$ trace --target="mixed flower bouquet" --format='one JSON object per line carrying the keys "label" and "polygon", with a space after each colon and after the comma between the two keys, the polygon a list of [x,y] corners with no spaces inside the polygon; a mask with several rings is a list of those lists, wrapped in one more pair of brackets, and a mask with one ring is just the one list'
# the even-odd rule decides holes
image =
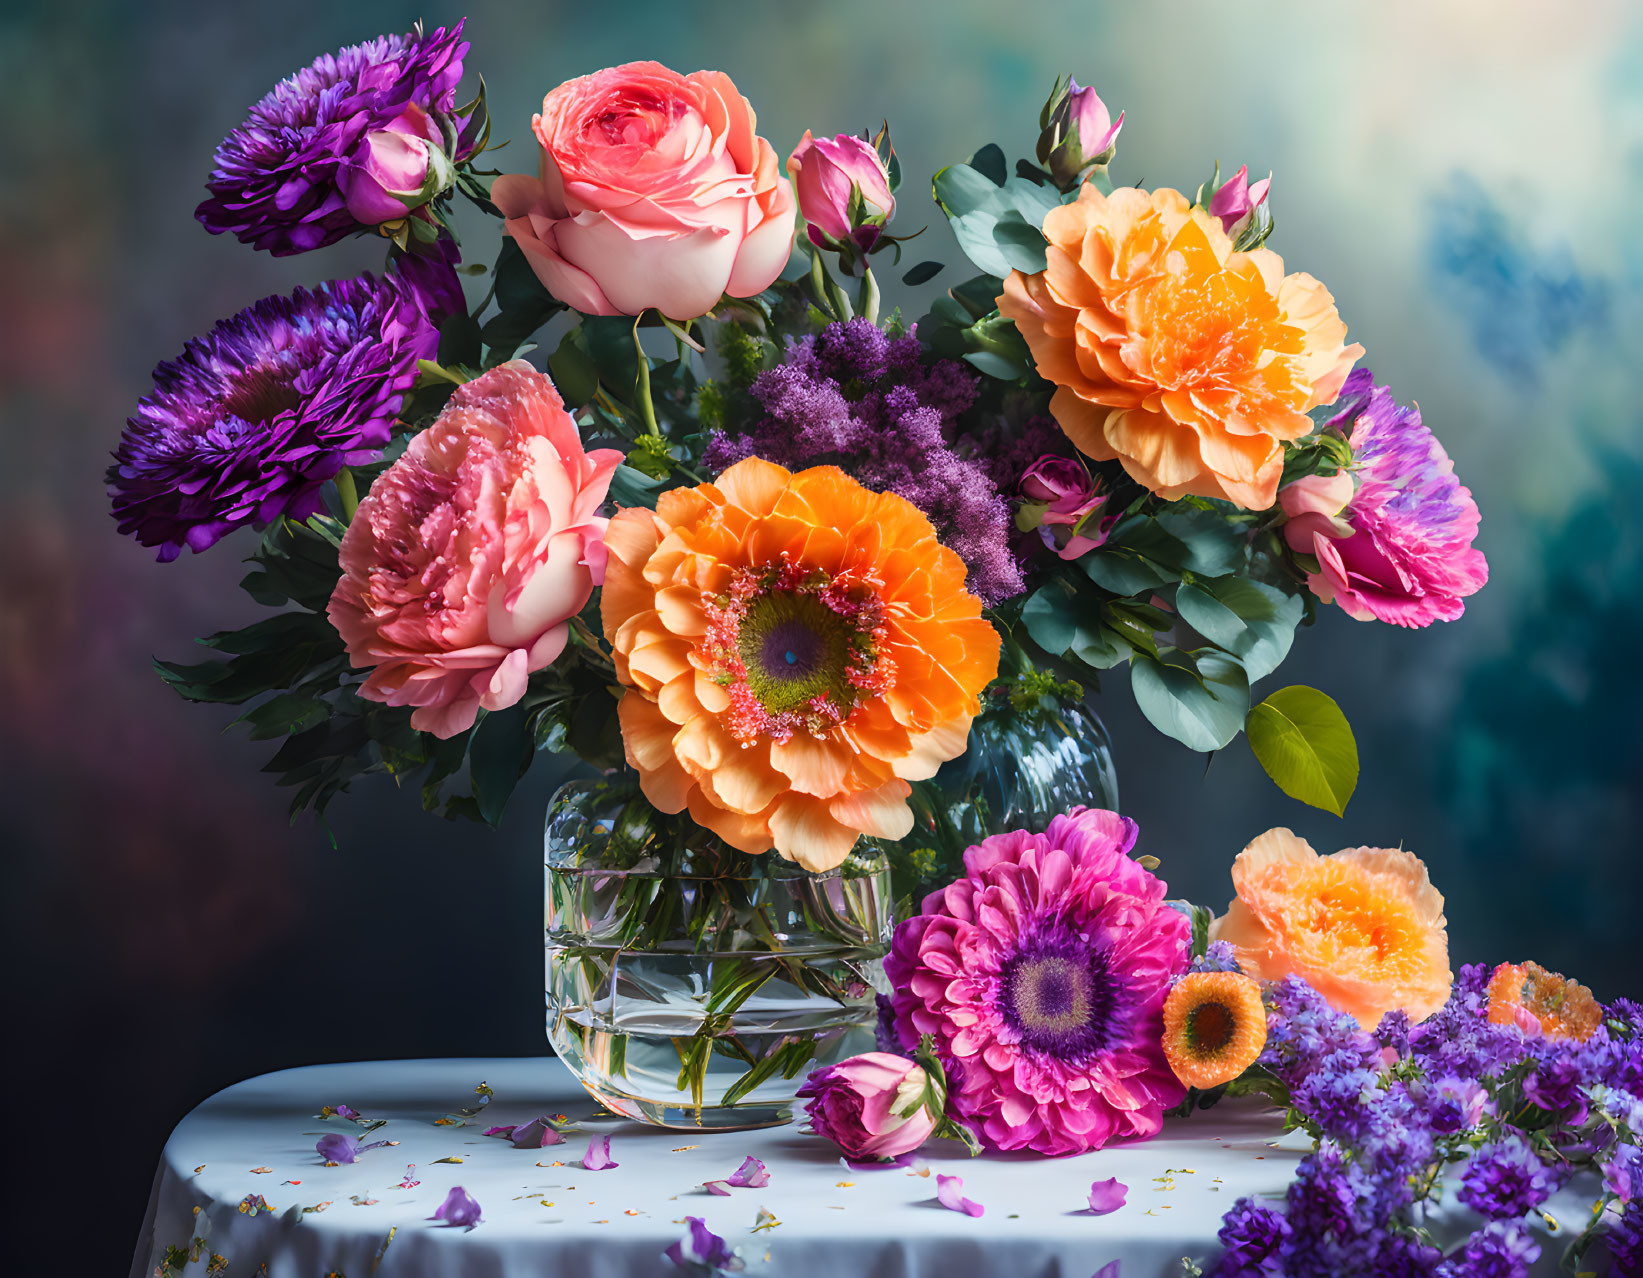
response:
{"label": "mixed flower bouquet", "polygon": [[[1166,1116],[1241,1090],[1267,1094],[1319,1140],[1282,1208],[1241,1202],[1226,1217],[1220,1273],[1519,1273],[1537,1246],[1520,1225],[1576,1168],[1602,1166],[1605,1186],[1575,1248],[1603,1236],[1620,1272],[1635,1268],[1642,1014],[1530,965],[1450,972],[1441,899],[1411,853],[1362,848],[1321,858],[1284,830],[1257,839],[1234,866],[1237,899],[1221,919],[1170,900],[1131,823],[1089,794],[1025,831],[943,788],[995,715],[1055,738],[1102,673],[1122,667],[1148,721],[1191,749],[1216,752],[1241,733],[1286,794],[1341,814],[1357,781],[1357,745],[1335,702],[1314,688],[1284,687],[1253,703],[1319,605],[1405,627],[1455,619],[1486,578],[1475,503],[1419,414],[1374,381],[1324,285],[1272,252],[1271,182],[1215,173],[1191,193],[1112,184],[1122,117],[1074,80],[1053,86],[1031,159],[989,145],[935,175],[931,193],[974,270],[915,321],[885,307],[876,268],[900,262],[899,163],[888,132],[801,139],[784,166],[728,75],[633,63],[560,84],[531,123],[541,152],[534,175],[492,171],[485,94],[457,104],[467,49],[460,25],[347,47],[280,83],[220,145],[200,222],[274,254],[308,253],[358,233],[382,237],[387,268],[261,301],[188,344],[131,416],[108,477],[118,526],[167,560],[256,529],[244,590],[270,614],[202,641],[222,658],[158,668],[185,698],[238,705],[253,737],[283,740],[267,768],[316,811],[371,772],[416,782],[428,809],[496,822],[538,752],[635,774],[645,810],[620,879],[654,851],[658,829],[823,875],[874,848],[898,856],[910,891],[935,886],[895,929],[877,1053],[822,1065],[805,1084],[813,1124],[856,1158],[902,1157],[941,1131],[993,1148],[1063,1154],[1156,1134]],[[699,1112],[706,1059],[739,1052],[749,1068],[735,1095],[813,1062],[811,1046],[784,1035],[758,1057],[726,1027],[773,969],[760,955],[713,969],[701,1034],[672,1040]],[[782,952],[757,897],[685,916],[656,894],[583,911],[587,925],[722,943],[727,928]],[[1490,1221],[1447,1252],[1427,1217],[1455,1163],[1461,1201]],[[464,264],[452,213],[459,199],[501,224],[493,264]],[[787,886],[799,930],[829,911],[870,939],[872,902],[844,920],[837,897]],[[914,287],[945,269],[923,260],[901,274]],[[590,1046],[620,1073],[621,1036]],[[784,960],[793,982],[822,980],[806,962]],[[859,999],[846,963],[828,989]],[[489,277],[473,305],[462,276]]]}

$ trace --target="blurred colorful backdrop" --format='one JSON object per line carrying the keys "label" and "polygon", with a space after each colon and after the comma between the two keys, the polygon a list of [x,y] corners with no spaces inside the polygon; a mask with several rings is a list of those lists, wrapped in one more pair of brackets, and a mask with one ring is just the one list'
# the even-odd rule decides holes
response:
{"label": "blurred colorful backdrop", "polygon": [[[631,0],[622,6],[472,0],[468,86],[485,73],[505,168],[531,167],[530,116],[546,89],[571,76],[637,57],[730,71],[783,155],[801,137],[891,123],[906,173],[898,229],[930,223],[928,256],[958,256],[923,188],[927,174],[990,141],[1030,153],[1039,105],[1057,72],[1070,71],[1127,114],[1115,179],[1193,189],[1214,166],[1274,174],[1275,250],[1327,282],[1380,379],[1420,405],[1480,503],[1492,581],[1459,622],[1413,633],[1357,624],[1328,608],[1287,671],[1334,693],[1358,729],[1364,775],[1344,822],[1284,799],[1240,747],[1209,764],[1143,726],[1121,678],[1099,704],[1117,743],[1125,807],[1178,894],[1223,903],[1230,859],[1254,833],[1287,823],[1322,848],[1399,843],[1421,853],[1448,899],[1455,961],[1537,958],[1611,996],[1643,988],[1635,921],[1643,912],[1643,678],[1643,437],[1640,432],[1643,272],[1643,10],[1616,0],[1567,5],[1446,0],[1356,5],[957,0],[802,5]],[[370,241],[279,260],[205,233],[192,219],[215,143],[276,80],[337,45],[465,12],[375,0],[238,5],[12,0],[0,7],[0,75],[10,106],[0,154],[0,773],[8,1034],[62,1122],[98,1124],[99,1237],[77,1239],[88,1274],[126,1263],[159,1144],[186,1108],[225,1083],[270,1069],[324,1059],[542,1052],[539,815],[557,774],[543,759],[500,832],[439,822],[382,777],[332,807],[329,828],[285,818],[285,799],[258,770],[270,750],[223,728],[228,715],[178,702],[151,672],[149,657],[188,658],[191,637],[250,619],[233,542],[167,566],[113,532],[100,477],[152,365],[254,298],[381,262]],[[42,1237],[75,1212],[57,1168],[85,1151],[67,1140],[28,1159]],[[489,262],[496,232],[474,221],[466,255]],[[923,313],[932,285],[889,297]]]}

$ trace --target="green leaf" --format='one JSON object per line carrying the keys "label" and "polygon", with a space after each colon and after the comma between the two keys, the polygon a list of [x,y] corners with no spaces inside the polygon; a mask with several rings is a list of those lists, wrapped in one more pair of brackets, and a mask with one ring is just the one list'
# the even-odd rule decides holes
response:
{"label": "green leaf", "polygon": [[473,793],[482,817],[491,826],[499,824],[511,794],[533,759],[535,745],[525,708],[516,705],[508,709],[486,714],[474,731],[469,750],[469,767]]}
{"label": "green leaf", "polygon": [[996,143],[989,143],[982,147],[970,157],[969,166],[986,177],[996,185],[1002,187],[1007,179],[1007,160],[1002,150]]}
{"label": "green leaf", "polygon": [[1184,558],[1169,561],[1175,567],[1211,578],[1237,572],[1244,566],[1247,557],[1246,538],[1242,528],[1230,521],[1228,508],[1179,505],[1159,512],[1155,519],[1158,529],[1186,547]]}
{"label": "green leaf", "polygon": [[582,345],[598,371],[600,379],[608,389],[625,402],[632,403],[638,375],[637,353],[634,340],[635,319],[622,316],[591,316],[583,318],[580,327]]}
{"label": "green leaf", "polygon": [[1185,584],[1176,592],[1175,605],[1180,617],[1211,642],[1240,658],[1252,683],[1271,673],[1287,656],[1304,609],[1302,598],[1270,585],[1234,574]]}
{"label": "green leaf", "polygon": [[916,264],[905,273],[902,278],[904,284],[911,286],[916,286],[924,283],[935,277],[944,267],[944,263],[927,259]]}
{"label": "green leaf", "polygon": [[1111,629],[1101,623],[1099,607],[1093,599],[1079,596],[1070,582],[1057,579],[1048,583],[1032,595],[1023,607],[1021,620],[1033,642],[1052,655],[1070,655],[1095,669],[1107,669],[1128,658],[1130,648]]}
{"label": "green leaf", "polygon": [[972,262],[986,272],[1002,277],[1013,269],[1012,260],[1038,263],[1022,269],[1043,270],[1043,235],[1038,231],[1048,213],[1059,204],[1058,193],[1015,176],[996,184],[988,174],[967,165],[953,165],[937,174],[932,185],[933,195],[948,217],[960,245]]}
{"label": "green leaf", "polygon": [[295,693],[283,693],[273,697],[241,715],[235,722],[243,722],[249,725],[250,739],[266,739],[286,736],[304,731],[328,719],[332,708],[324,701]]}
{"label": "green leaf", "polygon": [[600,379],[599,370],[587,353],[574,342],[574,333],[566,336],[548,360],[549,374],[568,407],[575,409],[587,404],[597,392]]}
{"label": "green leaf", "polygon": [[1046,270],[1048,241],[1038,226],[1030,224],[1017,210],[1011,209],[998,218],[992,230],[994,244],[1009,265],[1029,274]]}
{"label": "green leaf", "polygon": [[1126,548],[1108,544],[1080,559],[1080,565],[1092,581],[1116,595],[1126,597],[1155,591],[1178,580],[1178,574]]}
{"label": "green leaf", "polygon": [[1342,817],[1358,781],[1359,765],[1357,745],[1349,723],[1335,701],[1320,691],[1302,684],[1279,689],[1250,711],[1246,725],[1250,746],[1266,772],[1286,795]]}
{"label": "green leaf", "polygon": [[557,308],[559,304],[552,297],[531,268],[528,260],[511,237],[503,237],[495,268],[496,282],[496,301],[500,309],[506,312],[522,311],[544,306]]}
{"label": "green leaf", "polygon": [[1242,728],[1249,705],[1249,683],[1244,669],[1236,660],[1208,650],[1196,656],[1173,650],[1158,659],[1138,651],[1131,662],[1132,688],[1139,708],[1158,730],[1195,750],[1206,752],[1223,748]]}
{"label": "green leaf", "polygon": [[665,480],[652,477],[624,462],[613,473],[608,497],[620,507],[641,506],[654,509]]}
{"label": "green leaf", "polygon": [[438,363],[447,368],[462,366],[478,367],[481,362],[481,333],[477,321],[466,312],[459,312],[445,319],[439,330]]}

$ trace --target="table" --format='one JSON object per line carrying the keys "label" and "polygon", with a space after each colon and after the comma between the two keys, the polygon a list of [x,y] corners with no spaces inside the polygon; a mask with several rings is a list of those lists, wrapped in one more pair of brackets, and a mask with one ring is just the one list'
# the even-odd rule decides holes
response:
{"label": "table", "polygon": [[[491,1278],[551,1274],[555,1278],[625,1278],[679,1273],[661,1254],[685,1233],[684,1217],[697,1215],[741,1252],[750,1272],[793,1278],[967,1278],[1084,1278],[1117,1259],[1125,1278],[1179,1275],[1183,1256],[1209,1257],[1222,1213],[1243,1193],[1281,1194],[1308,1143],[1300,1135],[1280,1136],[1277,1115],[1252,1101],[1229,1102],[1184,1121],[1172,1121],[1154,1142],[1061,1159],[995,1154],[969,1159],[955,1143],[932,1142],[912,1167],[848,1168],[832,1146],[792,1125],[748,1133],[692,1133],[646,1127],[604,1115],[556,1059],[514,1058],[369,1062],[293,1068],[235,1084],[204,1102],[179,1124],[165,1148],[130,1275],[204,1275],[221,1256],[229,1278],[266,1272],[269,1278]],[[490,1126],[525,1123],[543,1114],[565,1114],[579,1125],[561,1146],[527,1150],[482,1133]],[[325,1166],[314,1143],[328,1132],[399,1143],[363,1151],[353,1164]],[[458,1184],[478,1200],[484,1219],[470,1230],[428,1219]],[[768,1164],[770,1184],[712,1196],[701,1185],[730,1176],[749,1154]],[[978,1219],[943,1208],[934,1200],[936,1172],[963,1176],[963,1194],[986,1207]],[[1086,1207],[1090,1183],[1110,1176],[1129,1186],[1126,1206],[1098,1218]],[[609,1136],[614,1169],[587,1172],[580,1161],[592,1136]],[[319,1118],[322,1107],[341,1104],[386,1123],[370,1134],[346,1118]],[[464,1117],[482,1080],[494,1094],[480,1113]],[[167,1247],[186,1264],[166,1269]]]}

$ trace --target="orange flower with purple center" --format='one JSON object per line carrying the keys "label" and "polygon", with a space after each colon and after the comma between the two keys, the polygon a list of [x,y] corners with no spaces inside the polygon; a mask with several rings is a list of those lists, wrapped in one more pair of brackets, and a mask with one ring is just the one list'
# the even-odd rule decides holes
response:
{"label": "orange flower with purple center", "polygon": [[1417,856],[1401,849],[1353,848],[1323,857],[1290,830],[1272,829],[1249,844],[1233,863],[1232,876],[1236,897],[1211,928],[1211,939],[1230,942],[1241,970],[1262,981],[1276,981],[1292,975],[1302,977],[1337,1010],[1353,1016],[1364,1029],[1373,1030],[1386,1013],[1400,1008],[1416,1023],[1432,1015],[1447,1001],[1453,982],[1448,956],[1444,902]]}
{"label": "orange flower with purple center", "polygon": [[1015,270],[1005,281],[998,308],[1022,332],[1041,375],[1058,387],[1049,407],[1077,449],[1098,461],[1118,460],[1134,480],[1169,500],[1189,495],[1221,499],[1255,511],[1272,507],[1283,468],[1283,444],[1312,433],[1311,409],[1334,401],[1363,347],[1345,344],[1346,328],[1326,287],[1306,273],[1285,273],[1283,260],[1266,248],[1237,253],[1218,219],[1173,190],[1124,188],[1107,195],[1086,183],[1077,200],[1051,210],[1041,228],[1048,241],[1046,270],[1030,275]]}
{"label": "orange flower with purple center", "polygon": [[1187,973],[1174,986],[1163,1004],[1163,1050],[1176,1077],[1186,1086],[1205,1090],[1228,1083],[1249,1069],[1261,1054],[1267,1038],[1267,1018],[1258,983],[1239,972],[1202,972]]}
{"label": "orange flower with purple center", "polygon": [[964,561],[938,542],[929,518],[902,497],[866,489],[832,466],[790,471],[749,457],[711,483],[664,492],[656,509],[619,511],[609,526],[601,617],[625,691],[618,709],[626,752],[648,799],[663,812],[683,811],[743,852],[775,851],[813,871],[831,869],[843,861],[860,836],[900,839],[911,829],[910,781],[928,778],[964,749],[981,692],[996,674],[1000,639],[966,585]]}
{"label": "orange flower with purple center", "polygon": [[1489,1021],[1496,1024],[1515,1025],[1533,1035],[1584,1041],[1594,1033],[1602,1022],[1604,1011],[1589,989],[1580,983],[1531,961],[1520,964],[1503,963],[1496,967],[1487,988]]}

